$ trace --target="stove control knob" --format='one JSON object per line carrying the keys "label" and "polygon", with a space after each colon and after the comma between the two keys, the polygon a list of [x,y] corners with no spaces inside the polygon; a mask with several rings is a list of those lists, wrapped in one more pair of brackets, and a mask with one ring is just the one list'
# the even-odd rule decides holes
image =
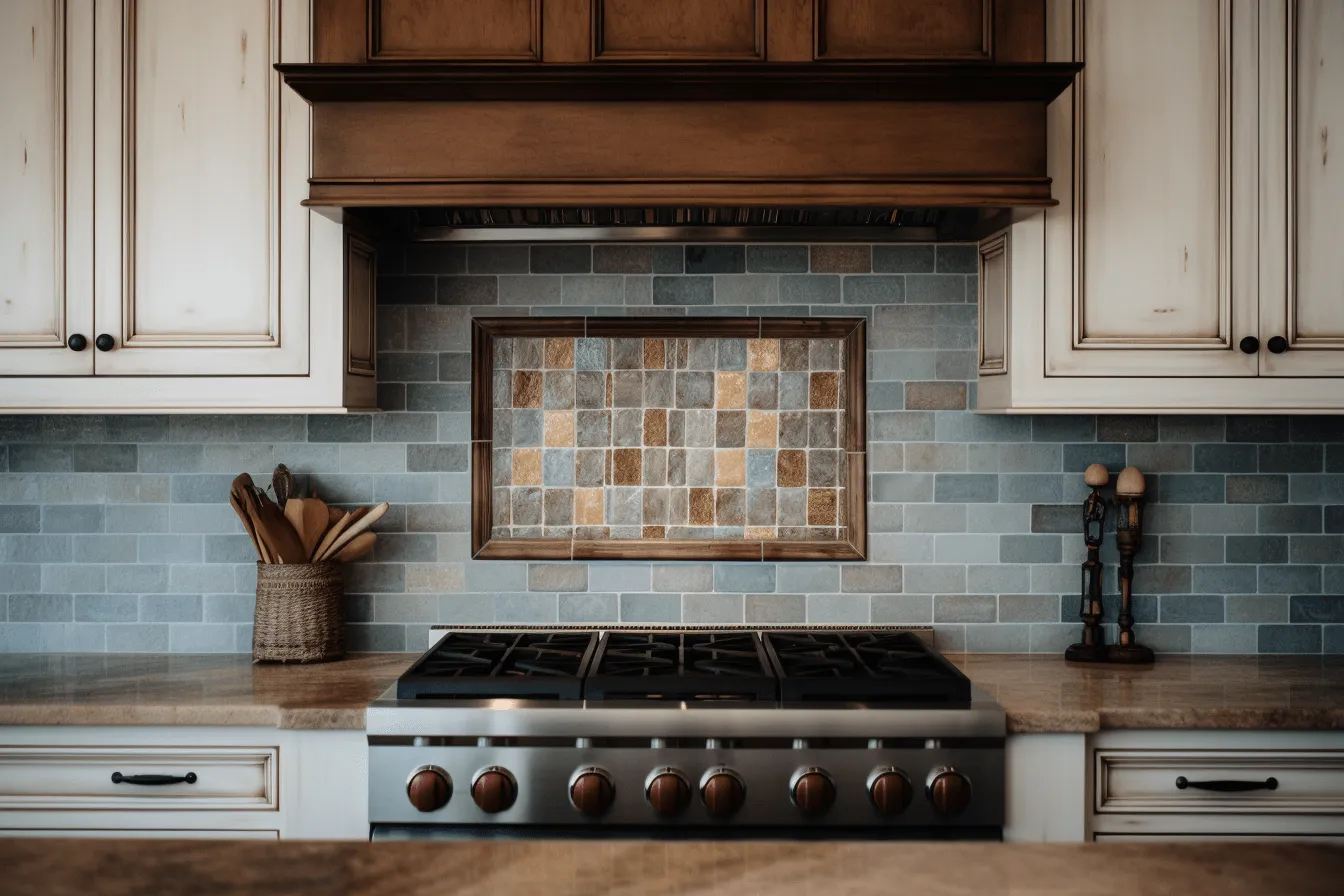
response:
{"label": "stove control knob", "polygon": [[493,814],[505,811],[513,805],[517,797],[518,789],[516,781],[508,770],[498,766],[491,766],[480,770],[473,778],[471,790],[473,800],[481,810]]}
{"label": "stove control knob", "polygon": [[700,784],[701,797],[709,814],[716,818],[725,819],[735,814],[743,806],[746,790],[745,783],[739,774],[725,766],[711,767],[702,777]]}
{"label": "stove control knob", "polygon": [[901,814],[911,803],[914,792],[908,777],[901,771],[893,767],[881,767],[873,771],[868,778],[867,788],[870,799],[879,814],[886,816],[895,816]]}
{"label": "stove control knob", "polygon": [[583,814],[592,817],[600,816],[610,808],[614,800],[615,786],[609,773],[602,768],[591,766],[578,769],[570,779],[569,794],[572,805]]}
{"label": "stove control knob", "polygon": [[790,783],[790,795],[794,804],[804,815],[815,816],[824,814],[835,802],[836,788],[828,773],[817,767],[805,767],[797,770],[792,777]]}
{"label": "stove control knob", "polygon": [[683,812],[689,805],[691,798],[691,786],[684,774],[672,767],[663,767],[654,770],[646,779],[645,792],[647,800],[658,815],[665,817],[673,817]]}
{"label": "stove control knob", "polygon": [[421,766],[411,773],[407,783],[408,799],[415,808],[422,812],[433,812],[445,806],[452,797],[452,785],[450,776],[443,769],[433,766]]}
{"label": "stove control knob", "polygon": [[929,774],[926,784],[927,797],[937,812],[945,817],[956,817],[966,810],[971,800],[971,785],[968,778],[951,767],[935,767]]}

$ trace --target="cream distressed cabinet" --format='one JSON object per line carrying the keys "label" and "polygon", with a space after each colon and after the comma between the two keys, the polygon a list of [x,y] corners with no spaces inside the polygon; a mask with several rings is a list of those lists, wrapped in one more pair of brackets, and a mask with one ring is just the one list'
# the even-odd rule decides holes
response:
{"label": "cream distressed cabinet", "polygon": [[310,111],[302,99],[281,85],[274,63],[308,60],[310,3],[302,0],[8,0],[0,6],[0,190],[6,197],[0,208],[0,411],[235,410],[334,410],[373,406],[372,344],[373,243],[347,225],[304,208],[310,164]]}
{"label": "cream distressed cabinet", "polygon": [[1344,165],[1329,152],[1330,133],[1344,134],[1344,3],[1332,0],[1053,0],[1047,4],[1049,58],[1083,61],[1086,69],[1049,108],[1049,170],[1058,207],[1026,215],[981,243],[979,410],[995,412],[1136,411],[1159,412],[1344,411],[1344,220]]}

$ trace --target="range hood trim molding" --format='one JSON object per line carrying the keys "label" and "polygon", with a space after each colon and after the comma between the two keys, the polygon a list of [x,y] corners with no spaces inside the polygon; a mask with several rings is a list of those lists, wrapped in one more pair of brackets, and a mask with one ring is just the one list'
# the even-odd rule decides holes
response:
{"label": "range hood trim molding", "polygon": [[398,63],[282,63],[274,66],[288,85],[310,103],[379,102],[479,102],[483,101],[572,102],[643,102],[690,101],[757,102],[781,101],[1004,102],[1049,102],[1070,86],[1082,63],[994,64],[734,64],[678,65],[623,63],[585,65]]}

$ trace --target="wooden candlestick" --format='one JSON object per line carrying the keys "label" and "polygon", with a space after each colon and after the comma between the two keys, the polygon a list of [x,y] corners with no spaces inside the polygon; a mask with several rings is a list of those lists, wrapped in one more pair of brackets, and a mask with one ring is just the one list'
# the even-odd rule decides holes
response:
{"label": "wooden candlestick", "polygon": [[1108,660],[1108,651],[1104,642],[1102,594],[1102,581],[1103,567],[1099,553],[1103,539],[1106,504],[1100,490],[1109,482],[1109,472],[1103,464],[1091,464],[1084,473],[1084,481],[1093,490],[1083,504],[1083,531],[1088,553],[1082,567],[1082,578],[1080,618],[1083,624],[1082,639],[1066,649],[1065,660],[1079,662],[1103,662]]}
{"label": "wooden candlestick", "polygon": [[1136,643],[1133,633],[1132,596],[1133,559],[1142,547],[1142,503],[1147,488],[1142,473],[1133,466],[1124,468],[1117,478],[1116,491],[1117,524],[1116,541],[1120,557],[1119,572],[1121,603],[1118,619],[1118,643],[1108,648],[1107,657],[1108,662],[1136,664],[1153,663],[1155,658],[1152,650]]}

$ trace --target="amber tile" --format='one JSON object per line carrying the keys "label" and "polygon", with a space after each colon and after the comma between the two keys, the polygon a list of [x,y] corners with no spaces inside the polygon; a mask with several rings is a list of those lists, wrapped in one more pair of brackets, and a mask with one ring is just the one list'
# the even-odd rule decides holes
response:
{"label": "amber tile", "polygon": [[663,409],[645,409],[643,423],[643,441],[645,446],[667,446],[667,411]]}
{"label": "amber tile", "polygon": [[810,408],[838,408],[839,382],[839,374],[832,372],[811,373],[810,382]]}
{"label": "amber tile", "polygon": [[661,339],[645,338],[643,344],[644,369],[663,369],[667,366],[666,361],[666,351],[665,340]]}
{"label": "amber tile", "polygon": [[642,526],[642,537],[647,538],[662,539],[666,537],[664,526]]}
{"label": "amber tile", "polygon": [[542,481],[542,450],[537,448],[519,448],[513,450],[512,465],[512,477],[511,484],[515,486],[528,485],[540,485]]}
{"label": "amber tile", "polygon": [[745,522],[746,508],[746,490],[741,488],[717,488],[715,495],[715,526],[743,526]]}
{"label": "amber tile", "polygon": [[813,273],[868,273],[871,269],[871,248],[867,245],[841,244],[843,245],[812,245],[810,252],[810,268]]}
{"label": "amber tile", "polygon": [[720,449],[715,451],[715,485],[720,487],[739,486],[745,486],[745,449]]}
{"label": "amber tile", "polygon": [[779,487],[784,488],[802,487],[806,485],[806,450],[780,450],[777,455],[777,483]]}
{"label": "amber tile", "polygon": [[967,407],[967,390],[965,382],[906,382],[905,387],[905,408],[911,410],[961,410]]}
{"label": "amber tile", "polygon": [[605,407],[613,407],[613,374],[609,372],[606,374]]}
{"label": "amber tile", "polygon": [[544,444],[548,447],[572,447],[575,443],[575,418],[573,410],[544,411]]}
{"label": "amber tile", "polygon": [[614,485],[622,485],[637,486],[642,484],[642,453],[639,448],[614,449],[612,464]]}
{"label": "amber tile", "polygon": [[574,369],[575,343],[572,337],[562,338],[545,338],[545,368],[550,369]]}
{"label": "amber tile", "polygon": [[747,425],[747,446],[753,448],[764,448],[775,447],[777,440],[777,413],[772,411],[752,410],[748,412]]}
{"label": "amber tile", "polygon": [[757,527],[749,526],[745,528],[744,537],[748,540],[774,540],[776,537],[776,529],[773,527]]}
{"label": "amber tile", "polygon": [[721,372],[717,372],[717,381],[715,397],[715,408],[745,408],[746,402],[746,374],[742,372]]}
{"label": "amber tile", "polygon": [[773,371],[779,369],[780,361],[780,342],[776,339],[752,339],[747,342],[748,362],[748,370],[755,371]]}
{"label": "amber tile", "polygon": [[691,488],[689,499],[689,524],[693,526],[712,526],[714,522],[714,494],[712,488]]}
{"label": "amber tile", "polygon": [[604,523],[604,490],[600,488],[581,488],[574,491],[574,520],[576,525],[600,525]]}
{"label": "amber tile", "polygon": [[520,408],[540,408],[542,404],[542,390],[543,380],[541,371],[521,370],[514,373],[513,397],[513,406]]}
{"label": "amber tile", "polygon": [[808,526],[835,526],[837,522],[837,494],[835,489],[815,488],[808,490]]}
{"label": "amber tile", "polygon": [[809,352],[808,339],[785,339],[780,341],[780,369],[786,371],[804,371],[809,369]]}

